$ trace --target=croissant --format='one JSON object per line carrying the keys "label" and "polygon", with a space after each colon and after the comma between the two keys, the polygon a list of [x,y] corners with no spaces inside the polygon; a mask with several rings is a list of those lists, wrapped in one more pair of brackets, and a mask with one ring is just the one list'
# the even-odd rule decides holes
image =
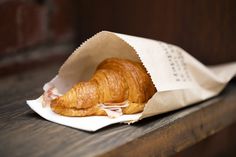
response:
{"label": "croissant", "polygon": [[70,90],[63,95],[56,98],[52,100],[50,105],[53,111],[59,114],[67,116],[90,116],[94,115],[99,116],[104,116],[108,114],[101,106],[102,103],[109,108],[113,106],[117,107],[121,109],[123,114],[132,114],[137,113],[143,111],[145,103],[151,98],[156,91],[151,79],[143,65],[140,63],[125,59],[109,58],[100,63],[97,68],[94,74],[90,80],[86,82],[80,82],[72,87]]}

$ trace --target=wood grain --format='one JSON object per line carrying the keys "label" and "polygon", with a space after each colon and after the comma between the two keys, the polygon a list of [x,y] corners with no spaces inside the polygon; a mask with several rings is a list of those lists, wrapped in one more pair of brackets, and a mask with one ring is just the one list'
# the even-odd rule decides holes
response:
{"label": "wood grain", "polygon": [[183,109],[142,120],[132,125],[116,124],[100,130],[94,133],[86,132],[67,127],[47,121],[43,119],[35,113],[25,104],[25,100],[29,98],[36,98],[42,91],[41,87],[43,83],[49,80],[57,72],[58,64],[50,67],[25,73],[0,80],[1,87],[0,92],[0,156],[75,156],[166,156],[174,154],[194,144],[228,126],[236,121],[236,96],[236,82],[231,82],[223,92],[218,96],[210,100]]}
{"label": "wood grain", "polygon": [[217,64],[236,60],[236,12],[235,8],[236,4],[236,0],[180,0],[176,1],[168,0],[150,0],[146,1],[142,0],[128,0],[110,1],[106,0],[98,1],[88,0],[78,2],[80,9],[78,9],[78,15],[80,22],[78,35],[81,42],[101,30],[107,30],[159,40],[168,42],[179,46],[186,50],[195,57],[206,64]]}
{"label": "wood grain", "polygon": [[205,157],[235,157],[236,152],[235,148],[236,142],[236,133],[235,135],[236,129],[236,123],[233,124],[228,127],[227,127],[213,135],[202,141],[180,152],[175,154],[173,157],[200,157],[198,156]]}

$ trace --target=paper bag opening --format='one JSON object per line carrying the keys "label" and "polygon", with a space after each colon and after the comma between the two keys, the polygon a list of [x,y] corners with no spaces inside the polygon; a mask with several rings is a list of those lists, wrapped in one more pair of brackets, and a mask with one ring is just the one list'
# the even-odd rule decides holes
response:
{"label": "paper bag opening", "polygon": [[61,67],[58,74],[58,78],[60,83],[60,86],[57,82],[56,87],[63,93],[68,90],[74,85],[82,81],[88,81],[91,77],[99,63],[108,58],[115,57],[125,59],[129,59],[134,61],[141,62],[141,61],[135,50],[120,38],[113,33],[104,31],[98,33],[86,41],[78,48],[77,48]]}

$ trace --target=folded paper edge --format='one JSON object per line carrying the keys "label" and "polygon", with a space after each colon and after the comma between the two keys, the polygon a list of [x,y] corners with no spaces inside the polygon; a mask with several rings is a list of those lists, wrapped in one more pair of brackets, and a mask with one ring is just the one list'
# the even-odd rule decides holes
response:
{"label": "folded paper edge", "polygon": [[[105,127],[118,123],[125,123],[130,124],[130,123],[138,121],[138,119],[136,118],[136,120],[132,119],[133,120],[123,120],[122,122],[118,121],[114,121],[108,124],[102,125],[98,127],[97,125],[97,127],[87,128],[79,128],[75,126],[66,124],[59,121],[56,121],[52,120],[39,112],[32,106],[36,104],[33,104],[34,102],[39,103],[37,102],[40,98],[39,96],[39,98],[32,100],[26,100],[26,104],[36,113],[46,120],[50,121],[51,122],[56,123],[60,125],[66,126],[77,129],[86,131],[91,132],[95,132]],[[134,114],[136,115],[136,117],[140,117],[142,115],[138,114]],[[97,116],[93,117],[96,118],[96,117]],[[62,115],[57,115],[60,116]]]}

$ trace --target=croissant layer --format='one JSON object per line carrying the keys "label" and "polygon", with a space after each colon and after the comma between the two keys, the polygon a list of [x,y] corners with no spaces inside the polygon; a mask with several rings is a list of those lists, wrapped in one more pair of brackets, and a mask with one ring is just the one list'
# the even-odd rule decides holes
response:
{"label": "croissant layer", "polygon": [[151,79],[143,65],[140,63],[125,59],[109,58],[100,63],[97,68],[94,74],[90,80],[86,82],[80,82],[74,86],[67,92],[63,95],[51,101],[51,107],[53,111],[59,114],[69,116],[86,116],[97,115],[99,116],[108,114],[100,107],[103,103],[107,106],[123,106],[125,102],[129,106],[122,107],[122,112],[125,114],[131,114],[135,113],[142,112],[144,108],[144,104],[151,98],[156,91]]}

